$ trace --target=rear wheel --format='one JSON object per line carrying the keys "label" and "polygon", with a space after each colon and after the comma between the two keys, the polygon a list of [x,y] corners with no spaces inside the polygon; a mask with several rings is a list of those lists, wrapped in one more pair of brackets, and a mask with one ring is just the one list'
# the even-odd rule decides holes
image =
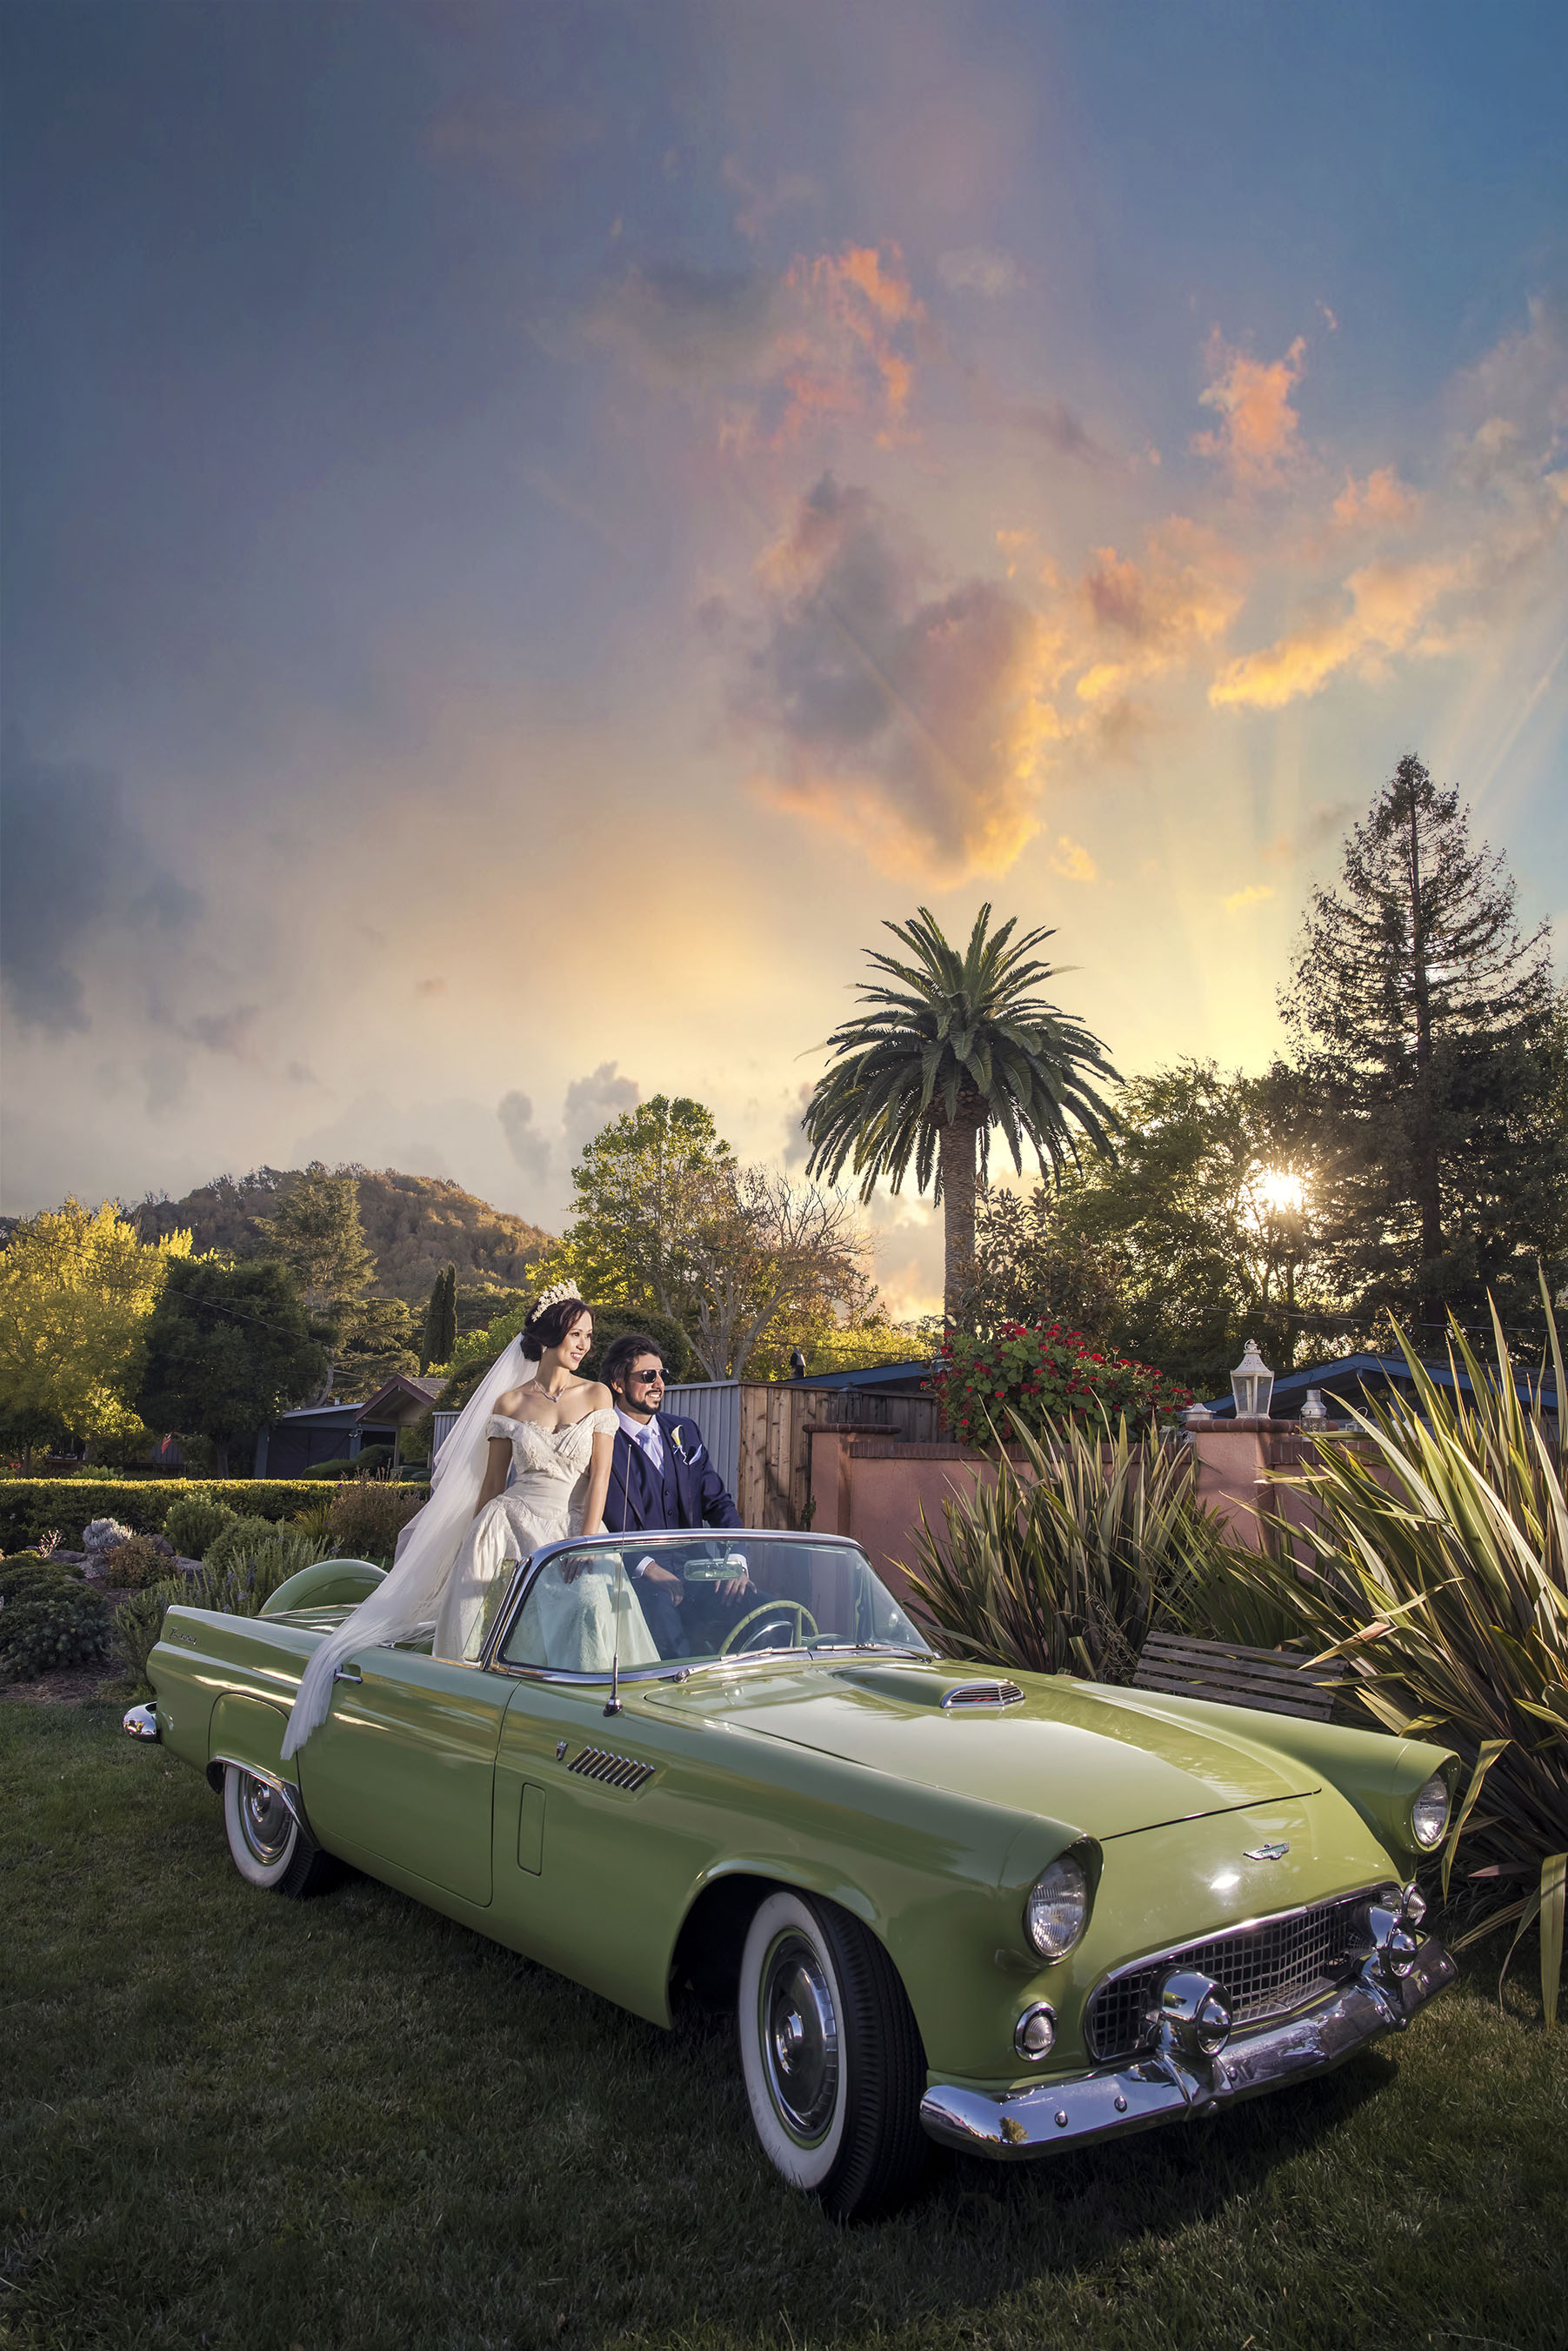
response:
{"label": "rear wheel", "polygon": [[901,2201],[917,2183],[928,2147],[917,2116],[925,2077],[924,2053],[915,2022],[895,1969],[883,1947],[862,1923],[834,1904],[780,1890],[763,1900],[751,1920],[741,1959],[738,2017],[743,2067],[754,2125],[768,2158],[791,2184],[817,2195],[831,2217],[845,2220],[872,2217]]}
{"label": "rear wheel", "polygon": [[225,1825],[231,1857],[241,1876],[253,1886],[298,1898],[324,1890],[341,1876],[341,1865],[308,1840],[279,1791],[272,1783],[233,1764],[224,1766]]}

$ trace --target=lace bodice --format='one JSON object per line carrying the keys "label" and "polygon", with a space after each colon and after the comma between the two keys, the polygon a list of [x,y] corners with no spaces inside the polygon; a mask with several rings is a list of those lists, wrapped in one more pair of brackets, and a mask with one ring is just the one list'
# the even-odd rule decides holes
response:
{"label": "lace bodice", "polygon": [[492,1416],[485,1424],[486,1437],[510,1442],[517,1475],[545,1475],[572,1486],[588,1468],[594,1435],[614,1435],[618,1426],[615,1411],[607,1408],[589,1414],[564,1427],[549,1430],[530,1422],[517,1421],[503,1416]]}

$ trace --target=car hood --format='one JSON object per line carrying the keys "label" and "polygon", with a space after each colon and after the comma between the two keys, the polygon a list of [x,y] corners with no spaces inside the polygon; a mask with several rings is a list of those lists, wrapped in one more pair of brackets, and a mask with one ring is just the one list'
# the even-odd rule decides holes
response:
{"label": "car hood", "polygon": [[1182,1718],[1178,1703],[1133,1690],[1030,1674],[1012,1677],[1025,1698],[1011,1706],[943,1708],[943,1698],[956,1687],[996,1676],[937,1662],[837,1666],[821,1662],[806,1666],[747,1667],[720,1678],[707,1671],[647,1694],[650,1705],[706,1719],[961,1796],[1073,1821],[1102,1840],[1174,1822],[1312,1793],[1320,1783],[1314,1771],[1251,1737]]}

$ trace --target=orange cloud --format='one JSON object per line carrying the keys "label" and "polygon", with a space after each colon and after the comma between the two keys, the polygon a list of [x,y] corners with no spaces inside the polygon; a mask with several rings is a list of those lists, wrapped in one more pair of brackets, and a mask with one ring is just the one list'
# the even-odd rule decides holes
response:
{"label": "orange cloud", "polygon": [[948,881],[1007,867],[1036,831],[1044,758],[1063,732],[1046,689],[1053,643],[1035,611],[1002,581],[969,579],[932,598],[918,593],[928,566],[869,492],[824,476],[801,503],[789,533],[758,568],[764,596],[760,634],[737,664],[729,701],[736,724],[765,747],[754,785],[769,801],[853,841],[886,871]]}
{"label": "orange cloud", "polygon": [[1222,636],[1241,608],[1245,597],[1246,560],[1213,530],[1177,515],[1149,534],[1142,562],[1122,557],[1112,548],[1100,549],[1080,588],[1080,612],[1088,624],[1088,643],[1078,650],[1083,664],[1075,690],[1081,701],[1098,703],[1124,691],[1131,684],[1171,669]]}
{"label": "orange cloud", "polygon": [[1266,884],[1250,884],[1227,895],[1222,902],[1226,912],[1233,914],[1242,912],[1252,906],[1273,899],[1277,894],[1273,886]]}
{"label": "orange cloud", "polygon": [[1264,363],[1225,343],[1216,329],[1209,344],[1210,381],[1199,396],[1201,404],[1216,410],[1220,420],[1217,432],[1194,435],[1192,449],[1227,464],[1238,484],[1259,487],[1277,481],[1300,452],[1299,418],[1290,398],[1303,371],[1306,340],[1298,336],[1281,359]]}
{"label": "orange cloud", "polygon": [[1374,470],[1359,486],[1351,472],[1346,474],[1344,486],[1333,506],[1334,523],[1343,530],[1370,524],[1396,530],[1410,527],[1419,516],[1422,502],[1418,495],[1401,480],[1396,466]]}
{"label": "orange cloud", "polygon": [[1097,880],[1097,864],[1086,848],[1065,834],[1058,835],[1057,844],[1050,859],[1051,870],[1064,878],[1080,883],[1091,883]]}
{"label": "orange cloud", "polygon": [[798,256],[780,276],[752,269],[715,273],[676,265],[632,271],[602,296],[584,329],[589,339],[616,350],[645,376],[662,386],[682,390],[713,414],[721,447],[785,449],[821,423],[853,419],[868,420],[883,444],[904,437],[915,376],[915,344],[927,315],[907,279],[897,249],[850,246],[836,254]]}
{"label": "orange cloud", "polygon": [[1381,675],[1391,654],[1441,650],[1441,640],[1423,641],[1424,626],[1439,599],[1462,580],[1465,567],[1458,562],[1438,560],[1402,565],[1378,560],[1352,574],[1345,584],[1351,606],[1320,613],[1265,649],[1229,662],[1209,690],[1211,705],[1279,709],[1296,698],[1312,696],[1337,673],[1348,669],[1366,678]]}

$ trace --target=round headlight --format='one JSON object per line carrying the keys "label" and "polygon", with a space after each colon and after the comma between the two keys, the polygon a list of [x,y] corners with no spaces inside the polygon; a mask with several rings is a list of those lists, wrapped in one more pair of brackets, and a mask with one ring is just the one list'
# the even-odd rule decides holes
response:
{"label": "round headlight", "polygon": [[1424,1850],[1433,1849],[1441,1842],[1448,1825],[1449,1798],[1447,1782],[1441,1774],[1436,1774],[1424,1784],[1415,1798],[1411,1813],[1411,1828],[1416,1844]]}
{"label": "round headlight", "polygon": [[1030,1941],[1041,1957],[1055,1959],[1068,1953],[1081,1937],[1087,1922],[1089,1901],[1087,1878],[1080,1863],[1069,1854],[1053,1860],[1032,1886],[1026,1906],[1024,1923]]}

